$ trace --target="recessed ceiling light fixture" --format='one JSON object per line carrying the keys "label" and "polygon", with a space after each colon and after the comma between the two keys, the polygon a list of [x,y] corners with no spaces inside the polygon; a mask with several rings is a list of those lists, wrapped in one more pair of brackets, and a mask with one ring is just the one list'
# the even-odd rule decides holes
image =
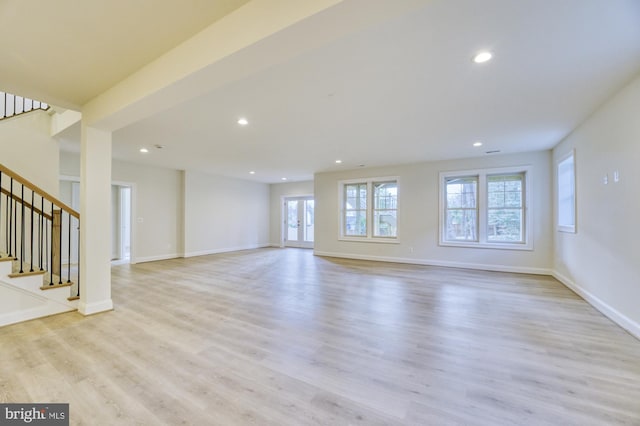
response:
{"label": "recessed ceiling light fixture", "polygon": [[257,172],[254,171],[250,171],[249,174],[253,175]]}
{"label": "recessed ceiling light fixture", "polygon": [[286,181],[288,179],[286,177],[282,177],[281,179],[282,181]]}
{"label": "recessed ceiling light fixture", "polygon": [[147,153],[149,152],[147,148],[140,148],[139,152],[143,153]]}
{"label": "recessed ceiling light fixture", "polygon": [[338,160],[340,159],[336,160],[335,161],[336,164],[341,164],[342,162],[342,160]]}
{"label": "recessed ceiling light fixture", "polygon": [[480,141],[477,141],[473,143],[473,146],[476,147],[480,147],[484,144]]}
{"label": "recessed ceiling light fixture", "polygon": [[473,57],[473,61],[478,64],[487,62],[492,59],[493,54],[491,52],[487,51],[483,51],[478,53]]}
{"label": "recessed ceiling light fixture", "polygon": [[245,118],[243,117],[238,119],[237,123],[242,126],[245,126],[249,124],[248,120]]}

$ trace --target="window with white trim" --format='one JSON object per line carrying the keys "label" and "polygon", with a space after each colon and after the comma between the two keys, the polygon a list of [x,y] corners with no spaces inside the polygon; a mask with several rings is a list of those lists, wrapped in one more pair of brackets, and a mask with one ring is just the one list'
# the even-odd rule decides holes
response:
{"label": "window with white trim", "polygon": [[557,169],[557,181],[558,231],[565,232],[576,233],[576,228],[575,175],[575,166],[574,153],[572,151],[558,162]]}
{"label": "window with white trim", "polygon": [[516,249],[532,249],[530,237],[530,223],[528,211],[529,204],[529,183],[530,167],[513,168],[488,169],[458,172],[444,172],[440,174],[440,194],[441,198],[440,227],[440,245]]}
{"label": "window with white trim", "polygon": [[391,178],[372,178],[339,182],[340,189],[341,223],[341,238],[347,240],[393,242],[397,242],[398,192],[398,180],[395,176]]}
{"label": "window with white trim", "polygon": [[367,199],[368,197],[367,182],[362,182],[358,183],[353,183],[344,185],[344,223],[343,234],[346,236],[367,236]]}
{"label": "window with white trim", "polygon": [[390,237],[395,238],[397,235],[397,181],[389,181],[385,182],[372,182],[374,199],[373,208],[373,237]]}

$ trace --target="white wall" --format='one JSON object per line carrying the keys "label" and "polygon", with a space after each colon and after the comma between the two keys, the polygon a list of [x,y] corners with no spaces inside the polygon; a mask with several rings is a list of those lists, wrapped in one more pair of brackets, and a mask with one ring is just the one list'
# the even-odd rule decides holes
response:
{"label": "white wall", "polygon": [[270,185],[270,245],[278,247],[282,244],[283,212],[283,198],[286,197],[314,195],[314,181],[304,181],[302,182],[280,183]]}
{"label": "white wall", "polygon": [[[574,289],[596,307],[640,338],[640,227],[638,223],[640,208],[640,197],[637,185],[640,181],[640,75],[596,112],[553,150],[554,163],[571,150],[575,148],[577,204],[577,230],[575,234],[555,232],[554,269],[558,278]],[[620,183],[613,182],[613,171],[620,171]],[[604,175],[608,175],[608,185],[603,184]]]}
{"label": "white wall", "polygon": [[269,186],[265,184],[194,172],[184,172],[184,211],[185,257],[268,246],[269,242]]}
{"label": "white wall", "polygon": [[58,142],[50,137],[50,117],[46,111],[35,111],[12,118],[0,121],[0,162],[10,169],[19,174],[52,195],[58,197],[58,170],[59,164],[58,155],[59,147]]}
{"label": "white wall", "polygon": [[[550,273],[552,264],[551,205],[551,151],[543,151],[532,153],[490,156],[460,160],[421,163],[417,164],[315,174],[316,223],[316,235],[315,250],[316,254],[377,260],[382,260],[484,269],[540,273]],[[439,172],[513,166],[532,165],[531,176],[532,205],[528,206],[532,215],[533,251],[448,247],[439,246]],[[399,244],[392,244],[339,241],[339,204],[338,181],[348,179],[387,176],[399,176],[399,215],[398,222]]]}
{"label": "white wall", "polygon": [[[182,216],[182,175],[180,171],[113,160],[112,165],[112,177],[113,181],[133,184],[132,199],[133,217],[132,226],[134,238],[132,242],[132,262],[139,262],[179,257],[182,253],[182,245],[183,237],[181,228]],[[78,154],[65,152],[60,152],[60,174],[68,176],[79,176],[80,159]]]}

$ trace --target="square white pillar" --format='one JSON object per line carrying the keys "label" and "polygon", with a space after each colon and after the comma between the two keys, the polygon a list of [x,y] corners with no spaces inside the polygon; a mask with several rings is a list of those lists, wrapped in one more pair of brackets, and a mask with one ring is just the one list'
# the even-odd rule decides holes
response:
{"label": "square white pillar", "polygon": [[80,227],[80,300],[78,308],[79,312],[85,315],[89,315],[114,309],[111,297],[111,156],[112,136],[111,132],[97,129],[81,124],[81,140]]}

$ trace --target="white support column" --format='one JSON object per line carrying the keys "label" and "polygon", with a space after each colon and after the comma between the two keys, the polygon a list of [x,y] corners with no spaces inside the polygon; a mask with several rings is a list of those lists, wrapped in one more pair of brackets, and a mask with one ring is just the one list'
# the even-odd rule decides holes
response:
{"label": "white support column", "polygon": [[81,182],[80,186],[81,214],[80,237],[81,256],[80,263],[80,293],[79,312],[85,315],[89,315],[114,309],[111,297],[111,267],[110,263],[111,253],[111,158],[112,136],[111,132],[89,127],[83,123],[81,129]]}

